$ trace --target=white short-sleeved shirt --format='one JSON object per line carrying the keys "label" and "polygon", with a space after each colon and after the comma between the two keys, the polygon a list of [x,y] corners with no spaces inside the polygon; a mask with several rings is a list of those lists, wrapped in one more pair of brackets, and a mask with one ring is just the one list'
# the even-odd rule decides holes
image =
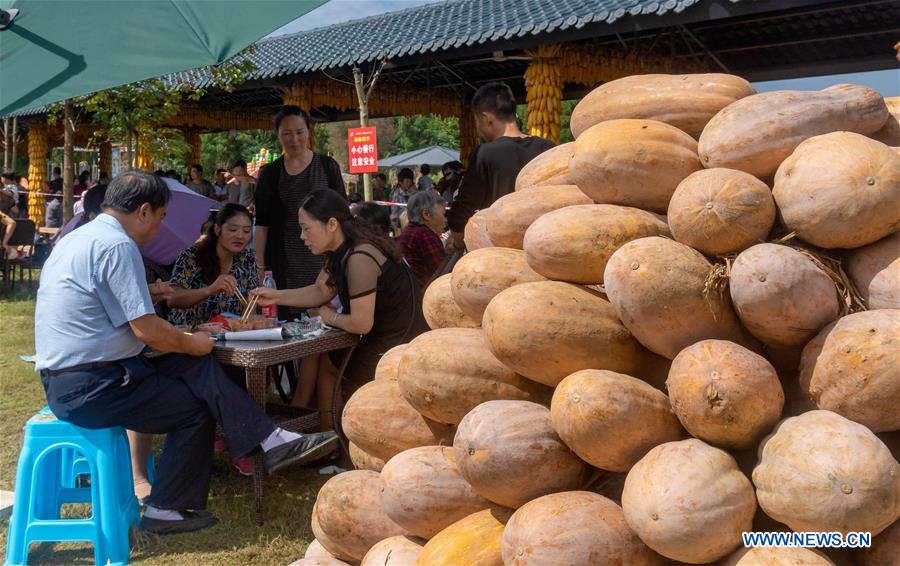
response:
{"label": "white short-sleeved shirt", "polygon": [[56,246],[42,268],[35,315],[36,369],[58,370],[86,363],[120,360],[138,355],[145,346],[134,334],[128,323],[142,316],[155,313],[138,247],[115,218],[102,213],[92,221],[68,234]]}

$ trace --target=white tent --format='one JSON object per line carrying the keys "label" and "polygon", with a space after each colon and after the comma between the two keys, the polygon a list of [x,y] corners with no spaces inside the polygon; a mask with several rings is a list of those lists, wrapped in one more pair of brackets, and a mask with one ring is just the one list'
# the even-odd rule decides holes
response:
{"label": "white tent", "polygon": [[459,151],[440,146],[434,145],[378,160],[378,168],[386,168],[407,167],[414,168],[424,164],[439,167],[448,162],[459,160]]}

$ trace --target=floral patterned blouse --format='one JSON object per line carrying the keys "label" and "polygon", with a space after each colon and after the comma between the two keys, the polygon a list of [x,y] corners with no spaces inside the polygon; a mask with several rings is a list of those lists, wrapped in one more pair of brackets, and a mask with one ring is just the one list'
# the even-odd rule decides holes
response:
{"label": "floral patterned blouse", "polygon": [[[168,317],[171,324],[197,326],[222,313],[229,312],[240,315],[243,309],[237,296],[220,292],[189,308],[183,309],[172,309]],[[188,289],[199,289],[207,286],[202,277],[196,258],[196,246],[192,246],[181,253],[176,261],[170,282],[174,286],[178,286]],[[234,257],[230,273],[237,281],[239,289],[246,296],[249,291],[259,286],[257,265],[254,251],[248,248]]]}

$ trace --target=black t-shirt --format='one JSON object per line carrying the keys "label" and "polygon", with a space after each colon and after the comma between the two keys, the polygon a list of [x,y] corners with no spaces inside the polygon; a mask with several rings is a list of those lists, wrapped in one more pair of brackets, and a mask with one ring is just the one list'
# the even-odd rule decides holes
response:
{"label": "black t-shirt", "polygon": [[553,142],[543,138],[532,136],[518,138],[502,136],[492,141],[481,145],[471,153],[466,172],[447,218],[449,226],[454,232],[462,232],[468,219],[478,210],[486,208],[502,196],[514,192],[516,177],[524,165],[543,152],[555,146]]}

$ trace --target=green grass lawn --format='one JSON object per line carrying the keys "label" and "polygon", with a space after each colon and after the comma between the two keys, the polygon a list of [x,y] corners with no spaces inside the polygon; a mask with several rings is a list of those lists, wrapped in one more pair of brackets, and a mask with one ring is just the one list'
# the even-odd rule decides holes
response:
{"label": "green grass lawn", "polygon": [[[318,489],[327,478],[318,474],[318,466],[289,470],[266,480],[265,523],[262,527],[255,526],[251,480],[230,469],[224,457],[218,457],[213,475],[209,508],[220,520],[216,526],[196,533],[162,537],[152,537],[132,552],[132,562],[151,565],[248,564],[287,564],[301,557],[313,537],[310,526],[310,514]],[[35,412],[46,404],[40,380],[32,365],[19,359],[19,354],[32,354],[34,349],[34,291],[17,286],[16,293],[0,294],[0,438],[0,489],[14,490],[17,459],[21,444],[23,423]],[[68,543],[33,545],[29,564],[93,564],[93,554],[90,544]],[[0,521],[0,552],[5,556],[8,519]]]}

